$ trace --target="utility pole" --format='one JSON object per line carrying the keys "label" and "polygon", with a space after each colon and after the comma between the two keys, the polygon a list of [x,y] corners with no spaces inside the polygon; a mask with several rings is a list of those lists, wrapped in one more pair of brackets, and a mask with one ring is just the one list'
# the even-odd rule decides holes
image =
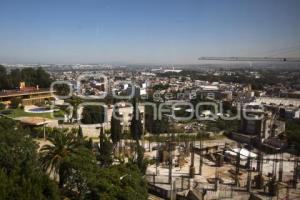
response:
{"label": "utility pole", "polygon": [[258,145],[258,153],[257,168],[258,174],[256,182],[256,185],[257,189],[261,189],[263,186],[263,177],[262,173],[263,165],[263,155],[261,149],[261,133],[259,133],[259,135],[258,140],[259,138]]}
{"label": "utility pole", "polygon": [[160,149],[156,150],[156,175],[158,175],[158,171],[159,159],[159,150]]}
{"label": "utility pole", "polygon": [[169,152],[169,179],[168,181],[172,188],[172,144],[170,134],[170,123],[171,119],[169,117],[168,121],[169,123],[168,125],[167,132],[169,140],[168,142],[169,142],[168,148]]}
{"label": "utility pole", "polygon": [[200,141],[200,143],[199,147],[200,151],[199,156],[200,154],[199,163],[199,175],[202,175],[202,170],[203,160],[202,147],[203,149],[202,138],[202,134],[199,126]]}
{"label": "utility pole", "polygon": [[171,196],[170,200],[176,200],[176,180],[175,178],[173,182],[172,180],[171,187]]}
{"label": "utility pole", "polygon": [[236,160],[236,164],[235,179],[235,186],[239,186],[239,179],[240,165],[240,149],[237,154]]}
{"label": "utility pole", "polygon": [[166,130],[168,130],[169,144],[169,184],[173,185],[172,184],[172,164],[173,160],[172,157],[172,153],[174,138],[174,134],[172,131],[171,135],[171,139],[170,136],[170,132],[169,127],[170,129],[170,125],[172,122],[172,121],[170,118],[169,121],[170,123],[168,129]]}
{"label": "utility pole", "polygon": [[172,145],[170,139],[169,142],[169,148],[168,146],[169,150],[169,181],[168,179],[169,184],[173,185],[172,184]]}
{"label": "utility pole", "polygon": [[215,188],[214,188],[216,192],[218,190],[219,180],[219,176],[217,166],[215,166]]}
{"label": "utility pole", "polygon": [[251,192],[251,184],[252,172],[251,174],[252,170],[252,160],[250,156],[251,155],[248,156],[249,162],[248,174],[247,179],[247,192]]}
{"label": "utility pole", "polygon": [[281,182],[282,182],[283,172],[283,154],[282,151],[280,155],[279,170],[279,176],[278,174],[279,179],[277,179]]}
{"label": "utility pole", "polygon": [[275,159],[273,161],[272,178],[273,179],[276,181],[277,169],[277,154],[275,154]]}
{"label": "utility pole", "polygon": [[191,152],[191,157],[190,172],[190,178],[194,178],[195,173],[194,160],[194,152],[195,154],[194,144],[192,143],[190,144]]}
{"label": "utility pole", "polygon": [[183,190],[183,183],[184,179],[183,175],[181,175],[181,190]]}
{"label": "utility pole", "polygon": [[295,188],[296,190],[297,186],[298,172],[298,157],[296,157],[294,161],[294,166],[293,181],[293,188]]}

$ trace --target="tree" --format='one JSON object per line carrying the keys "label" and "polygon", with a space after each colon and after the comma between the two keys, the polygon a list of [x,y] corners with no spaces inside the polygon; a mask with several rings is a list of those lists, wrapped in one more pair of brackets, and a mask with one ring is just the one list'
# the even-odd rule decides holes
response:
{"label": "tree", "polygon": [[[69,113],[70,116],[71,114],[73,118],[77,118],[77,114],[78,106],[83,102],[82,99],[81,99],[78,97],[72,96],[71,98],[66,100],[67,103],[71,104],[73,111],[72,109],[73,113]],[[69,112],[72,110],[68,111]]]}
{"label": "tree", "polygon": [[83,109],[82,113],[82,117],[81,122],[84,124],[96,124],[100,123],[100,124],[104,122],[104,108],[99,106],[85,106]]}
{"label": "tree", "polygon": [[82,128],[83,127],[79,126],[77,136],[79,139],[83,139],[83,133]]}
{"label": "tree", "polygon": [[65,96],[69,95],[70,91],[70,86],[68,84],[64,83],[60,84],[58,84],[54,85],[54,88],[56,92],[56,95],[61,96]]}
{"label": "tree", "polygon": [[21,76],[22,80],[26,82],[26,84],[30,85],[31,86],[35,86],[36,84],[36,78],[37,78],[35,69],[30,67],[28,68],[23,68],[21,71]]}
{"label": "tree", "polygon": [[21,98],[17,97],[15,97],[11,100],[10,107],[15,109],[18,108],[22,101]]}
{"label": "tree", "polygon": [[113,162],[112,153],[113,147],[111,142],[104,136],[99,136],[105,138],[100,139],[100,147],[98,148],[99,154],[97,157],[97,159],[100,163],[100,166],[103,167],[107,167],[111,166],[112,162]]}
{"label": "tree", "polygon": [[90,191],[89,186],[89,185],[91,181],[96,175],[99,171],[98,170],[99,168],[96,161],[96,158],[90,150],[82,147],[76,156],[72,156],[68,161],[68,176],[66,176],[62,194],[66,197],[72,199],[85,199],[86,194]]}
{"label": "tree", "polygon": [[144,162],[144,151],[142,147],[141,147],[139,143],[139,139],[141,138],[143,131],[142,124],[140,118],[140,113],[138,107],[137,108],[136,98],[134,98],[133,101],[133,115],[130,126],[131,134],[136,143],[136,147],[137,157],[136,162],[141,172],[145,172],[145,166],[146,164]]}
{"label": "tree", "polygon": [[52,81],[50,78],[49,72],[48,74],[42,67],[38,67],[35,71],[36,76],[35,85],[39,85],[40,86],[38,87],[45,88],[49,87]]}
{"label": "tree", "polygon": [[41,151],[41,159],[43,170],[47,171],[48,169],[49,173],[55,172],[53,173],[58,174],[59,180],[59,186],[61,189],[64,185],[67,177],[70,172],[70,160],[78,155],[82,149],[81,150],[80,145],[76,139],[76,137],[71,133],[64,133],[61,132],[54,134],[53,138],[49,138],[50,143],[52,144],[45,145],[41,148],[40,153]]}
{"label": "tree", "polygon": [[20,82],[22,79],[21,70],[17,68],[18,69],[12,69],[10,73],[11,79],[11,88],[17,88],[19,86]]}
{"label": "tree", "polygon": [[300,124],[299,124],[295,122],[288,122],[286,125],[286,132],[285,134],[291,151],[295,151],[291,153],[293,153],[300,154]]}
{"label": "tree", "polygon": [[[85,148],[82,144],[78,144],[75,129],[68,132],[65,130],[53,129],[53,133],[49,140],[51,144],[42,147],[40,154],[37,153],[37,145],[30,136],[30,132],[25,130],[18,124],[11,120],[4,118],[0,118],[0,199],[14,200],[17,199],[29,200],[33,199],[50,200],[66,199],[75,200],[79,199],[96,200],[100,199],[115,200],[121,199],[125,200],[138,199],[147,199],[148,195],[147,190],[147,184],[137,166],[131,163],[126,164],[114,165],[109,164],[105,167],[99,168],[95,156],[90,149]],[[53,172],[60,175],[63,179],[59,179],[60,191],[58,188],[57,183],[49,178],[45,172],[49,173]],[[104,149],[110,149],[103,145]],[[111,153],[111,149],[106,151]]]}
{"label": "tree", "polygon": [[132,138],[138,142],[138,141],[141,137],[143,132],[143,129],[140,117],[140,112],[138,106],[137,108],[136,98],[133,98],[133,115],[131,120],[130,129],[132,137]]}
{"label": "tree", "polygon": [[126,200],[130,200],[135,199],[144,200],[148,199],[147,187],[147,183],[142,177],[142,175],[136,165],[128,163],[129,164],[115,165],[108,168],[101,168],[98,173],[90,183],[90,193],[86,195],[86,199],[91,200],[103,199],[104,200],[117,200],[121,199]]}
{"label": "tree", "polygon": [[0,199],[5,199],[9,200],[20,199],[28,200],[35,199],[59,199],[59,192],[56,183],[53,181],[41,170],[37,152],[37,145],[23,128],[11,120],[0,118],[0,142],[1,140],[0,149]]}
{"label": "tree", "polygon": [[120,117],[120,114],[117,106],[114,106],[113,112],[114,112],[116,116],[115,118],[113,114],[111,120],[111,139],[113,143],[114,147],[115,148],[117,144],[120,140],[122,129],[121,123],[120,119],[116,119]]}
{"label": "tree", "polygon": [[7,84],[7,73],[6,68],[2,65],[0,65],[0,90],[7,89],[8,85]]}
{"label": "tree", "polygon": [[147,162],[144,158],[144,153],[145,151],[143,147],[139,145],[137,145],[137,158],[136,163],[142,174],[145,174],[146,172],[148,163]]}
{"label": "tree", "polygon": [[50,145],[46,145],[41,148],[41,160],[43,169],[48,171],[50,173],[58,174],[59,178],[59,185],[61,192],[62,198],[74,199],[84,199],[85,195],[89,192],[89,183],[92,178],[96,176],[98,167],[95,156],[90,149],[85,147],[87,142],[84,137],[77,136],[80,129],[76,130],[74,129],[69,132],[53,132],[53,138],[49,139],[51,143]]}
{"label": "tree", "polygon": [[21,81],[25,81],[27,85],[32,86],[40,85],[38,86],[41,88],[48,88],[50,85],[52,80],[51,79],[49,74],[42,68],[41,67],[35,68],[27,67],[29,68],[23,68],[22,70],[18,69],[12,69],[9,74],[4,66],[0,65],[0,90],[7,89],[14,89],[18,88]]}
{"label": "tree", "polygon": [[5,104],[0,102],[0,110],[4,110],[6,107],[6,105]]}
{"label": "tree", "polygon": [[[169,125],[168,125],[169,123],[167,117],[163,115],[162,118],[163,119],[155,119],[155,114],[158,115],[158,113],[154,113],[155,109],[150,105],[146,105],[145,108],[145,129],[149,132],[155,134],[166,133],[168,129]],[[158,108],[158,105],[156,105],[156,108]]]}

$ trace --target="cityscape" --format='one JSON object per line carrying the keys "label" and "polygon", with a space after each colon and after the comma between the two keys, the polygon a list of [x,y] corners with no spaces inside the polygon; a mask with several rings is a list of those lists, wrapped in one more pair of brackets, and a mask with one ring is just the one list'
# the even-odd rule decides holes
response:
{"label": "cityscape", "polygon": [[15,200],[48,199],[81,200],[144,200],[203,200],[230,199],[239,200],[300,199],[300,27],[298,23],[300,3],[296,0],[280,1],[233,1],[229,0],[215,1],[157,1],[104,1],[10,1],[0,0],[0,123],[0,199]]}

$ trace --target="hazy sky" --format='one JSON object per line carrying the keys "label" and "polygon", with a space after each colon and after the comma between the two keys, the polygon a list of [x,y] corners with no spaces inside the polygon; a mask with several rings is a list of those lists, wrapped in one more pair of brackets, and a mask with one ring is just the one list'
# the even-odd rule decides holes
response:
{"label": "hazy sky", "polygon": [[197,58],[203,56],[278,56],[300,56],[300,0],[174,0],[84,0],[38,0],[34,1],[28,0],[0,0],[0,63],[113,63],[117,62],[132,63],[198,63]]}

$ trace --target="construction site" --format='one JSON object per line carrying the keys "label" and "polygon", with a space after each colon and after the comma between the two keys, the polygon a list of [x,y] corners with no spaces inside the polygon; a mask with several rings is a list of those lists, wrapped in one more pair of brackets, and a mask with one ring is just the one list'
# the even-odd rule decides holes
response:
{"label": "construction site", "polygon": [[237,142],[226,138],[217,140],[197,141],[190,141],[174,142],[170,136],[170,140],[162,143],[152,143],[145,147],[147,151],[145,156],[154,158],[155,164],[149,166],[147,170],[147,179],[149,183],[149,188],[152,193],[164,199],[249,199],[300,199],[300,191],[298,183],[300,161],[297,157],[287,153],[279,152],[268,154],[258,149],[253,149],[250,151]]}

